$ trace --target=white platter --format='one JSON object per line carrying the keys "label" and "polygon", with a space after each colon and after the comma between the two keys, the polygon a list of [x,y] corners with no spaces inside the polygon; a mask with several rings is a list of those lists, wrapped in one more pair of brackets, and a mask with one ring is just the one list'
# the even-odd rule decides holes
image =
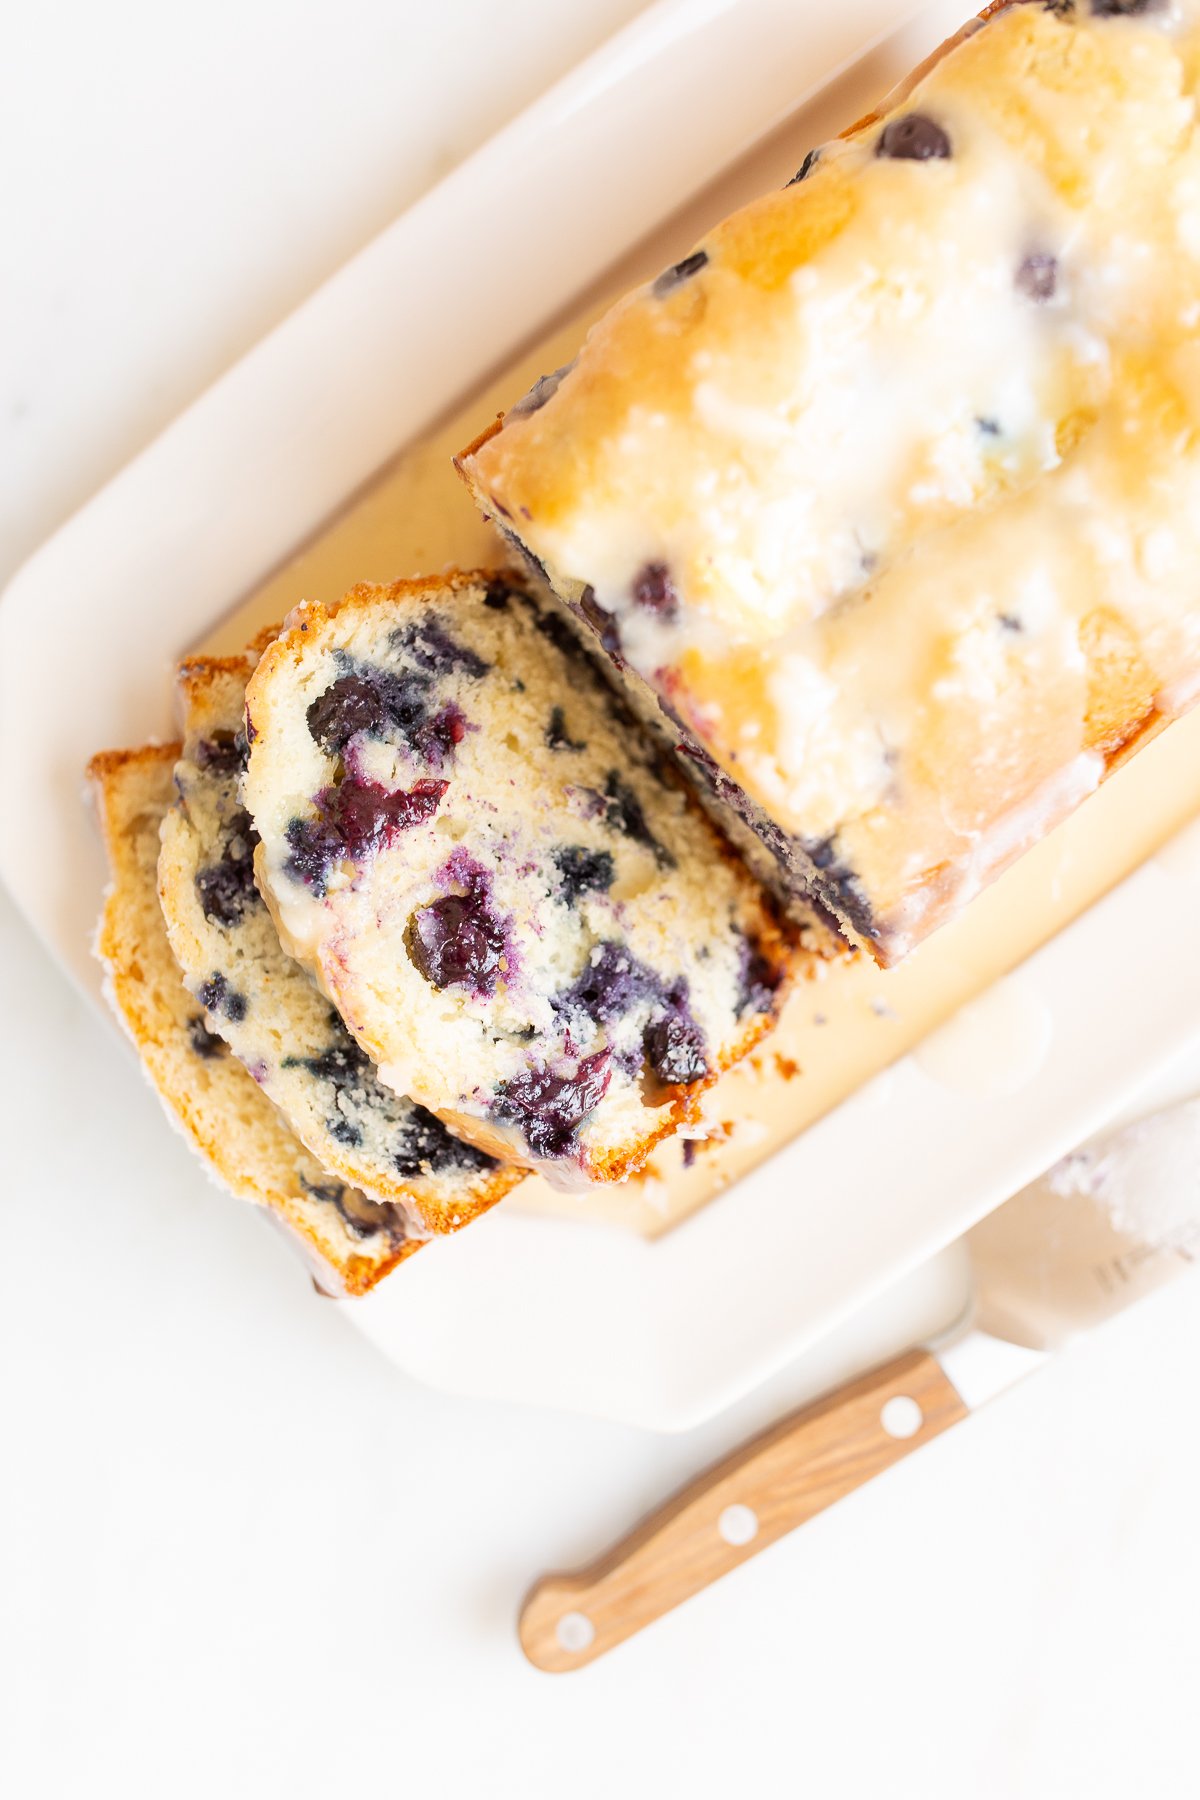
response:
{"label": "white platter", "polygon": [[[27,775],[5,791],[0,874],[61,965],[95,999],[99,975],[86,950],[104,878],[98,846],[80,802],[81,769],[94,749],[170,733],[170,666],[378,470],[679,203],[874,42],[863,108],[960,22],[961,4],[898,8],[886,0],[846,0],[837,8],[785,0],[663,0],[539,102],[393,225],[223,379],[23,567],[0,602],[0,753]],[[886,1288],[916,1281],[917,1266],[1105,1119],[1200,1034],[1200,944],[1175,936],[1166,979],[1158,931],[1146,928],[1200,902],[1195,844],[1148,863],[983,1000],[975,1037],[1007,1033],[1008,1052],[965,1079],[961,1038],[907,1057],[694,1219],[652,1243],[605,1227],[496,1212],[451,1243],[434,1246],[348,1316],[410,1373],[455,1389],[576,1408],[660,1428],[683,1428],[735,1399]]]}

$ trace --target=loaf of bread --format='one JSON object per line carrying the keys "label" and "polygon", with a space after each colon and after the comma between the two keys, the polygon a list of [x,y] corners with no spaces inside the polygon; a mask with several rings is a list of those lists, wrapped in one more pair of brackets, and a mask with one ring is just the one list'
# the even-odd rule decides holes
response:
{"label": "loaf of bread", "polygon": [[696,1111],[698,1093],[770,1029],[797,953],[762,894],[649,743],[556,612],[518,584],[479,573],[355,589],[336,607],[302,606],[264,656],[247,689],[248,764],[241,793],[259,839],[257,875],[287,950],[309,966],[388,1086],[413,1097],[483,1149],[540,1169],[559,1183],[619,1179],[640,1165],[654,1145]]}
{"label": "loaf of bread", "polygon": [[502,1198],[522,1177],[523,1171],[499,1165],[479,1149],[453,1136],[433,1113],[383,1086],[371,1064],[306,971],[285,953],[253,878],[254,834],[237,792],[246,749],[243,725],[246,685],[259,659],[260,643],[241,658],[188,660],[178,672],[185,743],[174,773],[177,797],[164,822],[158,869],[160,898],[170,944],[189,992],[205,1010],[206,1027],[223,1039],[323,1167],[377,1201],[402,1207],[421,1233],[454,1231]]}
{"label": "loaf of bread", "polygon": [[210,1027],[204,1012],[185,988],[170,950],[156,889],[160,827],[174,796],[172,777],[179,744],[100,753],[89,765],[112,876],[97,933],[96,952],[105,967],[107,994],[169,1116],[198,1153],[211,1175],[233,1195],[264,1207],[302,1250],[321,1289],[335,1295],[362,1295],[420,1247],[399,1207],[377,1204],[327,1173],[287,1129],[279,1113]]}
{"label": "loaf of bread", "polygon": [[575,362],[543,380],[458,459],[478,502],[583,619],[702,782],[756,833],[788,891],[816,894],[882,965],[898,959],[1089,794],[1115,765],[1200,693],[1200,158],[1194,115],[1200,75],[1200,14],[1193,0],[1066,0],[990,8],[865,121],[808,155],[793,182],[714,227],[690,256],[617,304],[592,331]]}

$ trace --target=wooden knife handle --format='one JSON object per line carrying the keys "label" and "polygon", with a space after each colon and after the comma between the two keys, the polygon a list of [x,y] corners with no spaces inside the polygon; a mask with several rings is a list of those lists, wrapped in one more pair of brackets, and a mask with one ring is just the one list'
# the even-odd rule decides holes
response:
{"label": "wooden knife handle", "polygon": [[525,1599],[519,1622],[520,1642],[530,1662],[548,1672],[566,1672],[592,1661],[963,1418],[968,1410],[934,1358],[921,1350],[908,1353],[777,1424],[698,1477],[598,1561],[577,1573],[542,1577]]}

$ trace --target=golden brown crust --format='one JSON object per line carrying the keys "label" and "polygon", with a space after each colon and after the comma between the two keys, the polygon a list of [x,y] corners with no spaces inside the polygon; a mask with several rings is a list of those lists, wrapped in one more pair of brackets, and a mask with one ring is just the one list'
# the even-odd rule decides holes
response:
{"label": "golden brown crust", "polygon": [[[438,1191],[438,1182],[415,1184],[375,1166],[373,1182],[364,1180],[362,1161],[325,1132],[307,1146],[323,1167],[354,1187],[363,1187],[380,1203],[398,1205],[418,1219],[424,1230],[439,1236],[453,1233],[498,1203],[524,1178],[525,1171],[510,1165],[473,1174],[453,1199]],[[230,713],[229,683],[243,691],[263,651],[273,643],[281,628],[273,625],[260,634],[242,657],[192,657],[179,666],[178,681],[188,738],[206,734]],[[194,872],[188,862],[187,832],[175,829],[181,822],[173,818],[166,827],[158,865],[159,895],[172,948],[186,975],[209,967],[197,934],[204,924],[196,908],[192,886]],[[290,1120],[291,1129],[304,1141],[305,1125],[301,1120]]]}
{"label": "golden brown crust", "polygon": [[112,877],[99,924],[95,951],[106,968],[110,1001],[139,1053],[144,1068],[168,1110],[215,1177],[236,1196],[266,1208],[299,1240],[324,1289],[351,1296],[365,1293],[421,1245],[380,1235],[377,1249],[362,1249],[332,1203],[314,1197],[324,1173],[291,1135],[246,1071],[227,1054],[204,1058],[192,1046],[190,1032],[198,1012],[171,957],[154,882],[159,824],[172,795],[172,775],[179,744],[100,752],[88,763]]}

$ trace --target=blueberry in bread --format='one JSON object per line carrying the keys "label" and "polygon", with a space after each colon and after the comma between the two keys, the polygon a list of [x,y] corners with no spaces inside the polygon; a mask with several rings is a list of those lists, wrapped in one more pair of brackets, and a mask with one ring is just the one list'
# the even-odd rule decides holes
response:
{"label": "blueberry in bread", "polygon": [[[174,795],[172,776],[179,744],[99,753],[89,765],[112,876],[96,938],[96,953],[106,969],[106,994],[169,1114],[217,1181],[235,1196],[264,1207],[304,1253],[321,1288],[332,1294],[357,1296],[369,1290],[420,1246],[400,1208],[377,1204],[325,1171],[288,1130],[278,1112],[210,1026],[207,1016],[184,986],[170,949],[155,887],[160,828]],[[225,1011],[238,1011],[238,990],[227,985],[221,994]]]}
{"label": "blueberry in bread", "polygon": [[157,880],[168,936],[188,990],[204,1010],[207,1027],[225,1041],[296,1135],[325,1168],[377,1201],[401,1207],[422,1233],[454,1231],[499,1200],[523,1175],[452,1135],[433,1113],[387,1088],[307,971],[285,953],[253,879],[255,836],[237,793],[246,751],[243,723],[246,684],[257,662],[261,644],[237,659],[190,659],[179,671],[185,740],[175,771],[176,800],[164,822]]}
{"label": "blueberry in bread", "polygon": [[248,763],[241,794],[259,837],[256,869],[286,949],[309,965],[386,1083],[415,1098],[479,1147],[541,1169],[559,1183],[622,1178],[695,1109],[699,1092],[771,1027],[795,954],[766,899],[626,712],[554,608],[515,581],[459,572],[442,578],[355,589],[335,608],[301,607],[265,654],[247,689]]}
{"label": "blueberry in bread", "polygon": [[1200,693],[1200,207],[1200,143],[1194,125],[1200,73],[1200,9],[1193,3],[1078,2],[992,6],[868,118],[806,158],[794,181],[714,226],[690,257],[617,304],[593,329],[575,362],[541,383],[458,460],[479,505],[549,578],[719,805],[754,831],[786,890],[818,894],[851,937],[888,965],[940,924]]}

